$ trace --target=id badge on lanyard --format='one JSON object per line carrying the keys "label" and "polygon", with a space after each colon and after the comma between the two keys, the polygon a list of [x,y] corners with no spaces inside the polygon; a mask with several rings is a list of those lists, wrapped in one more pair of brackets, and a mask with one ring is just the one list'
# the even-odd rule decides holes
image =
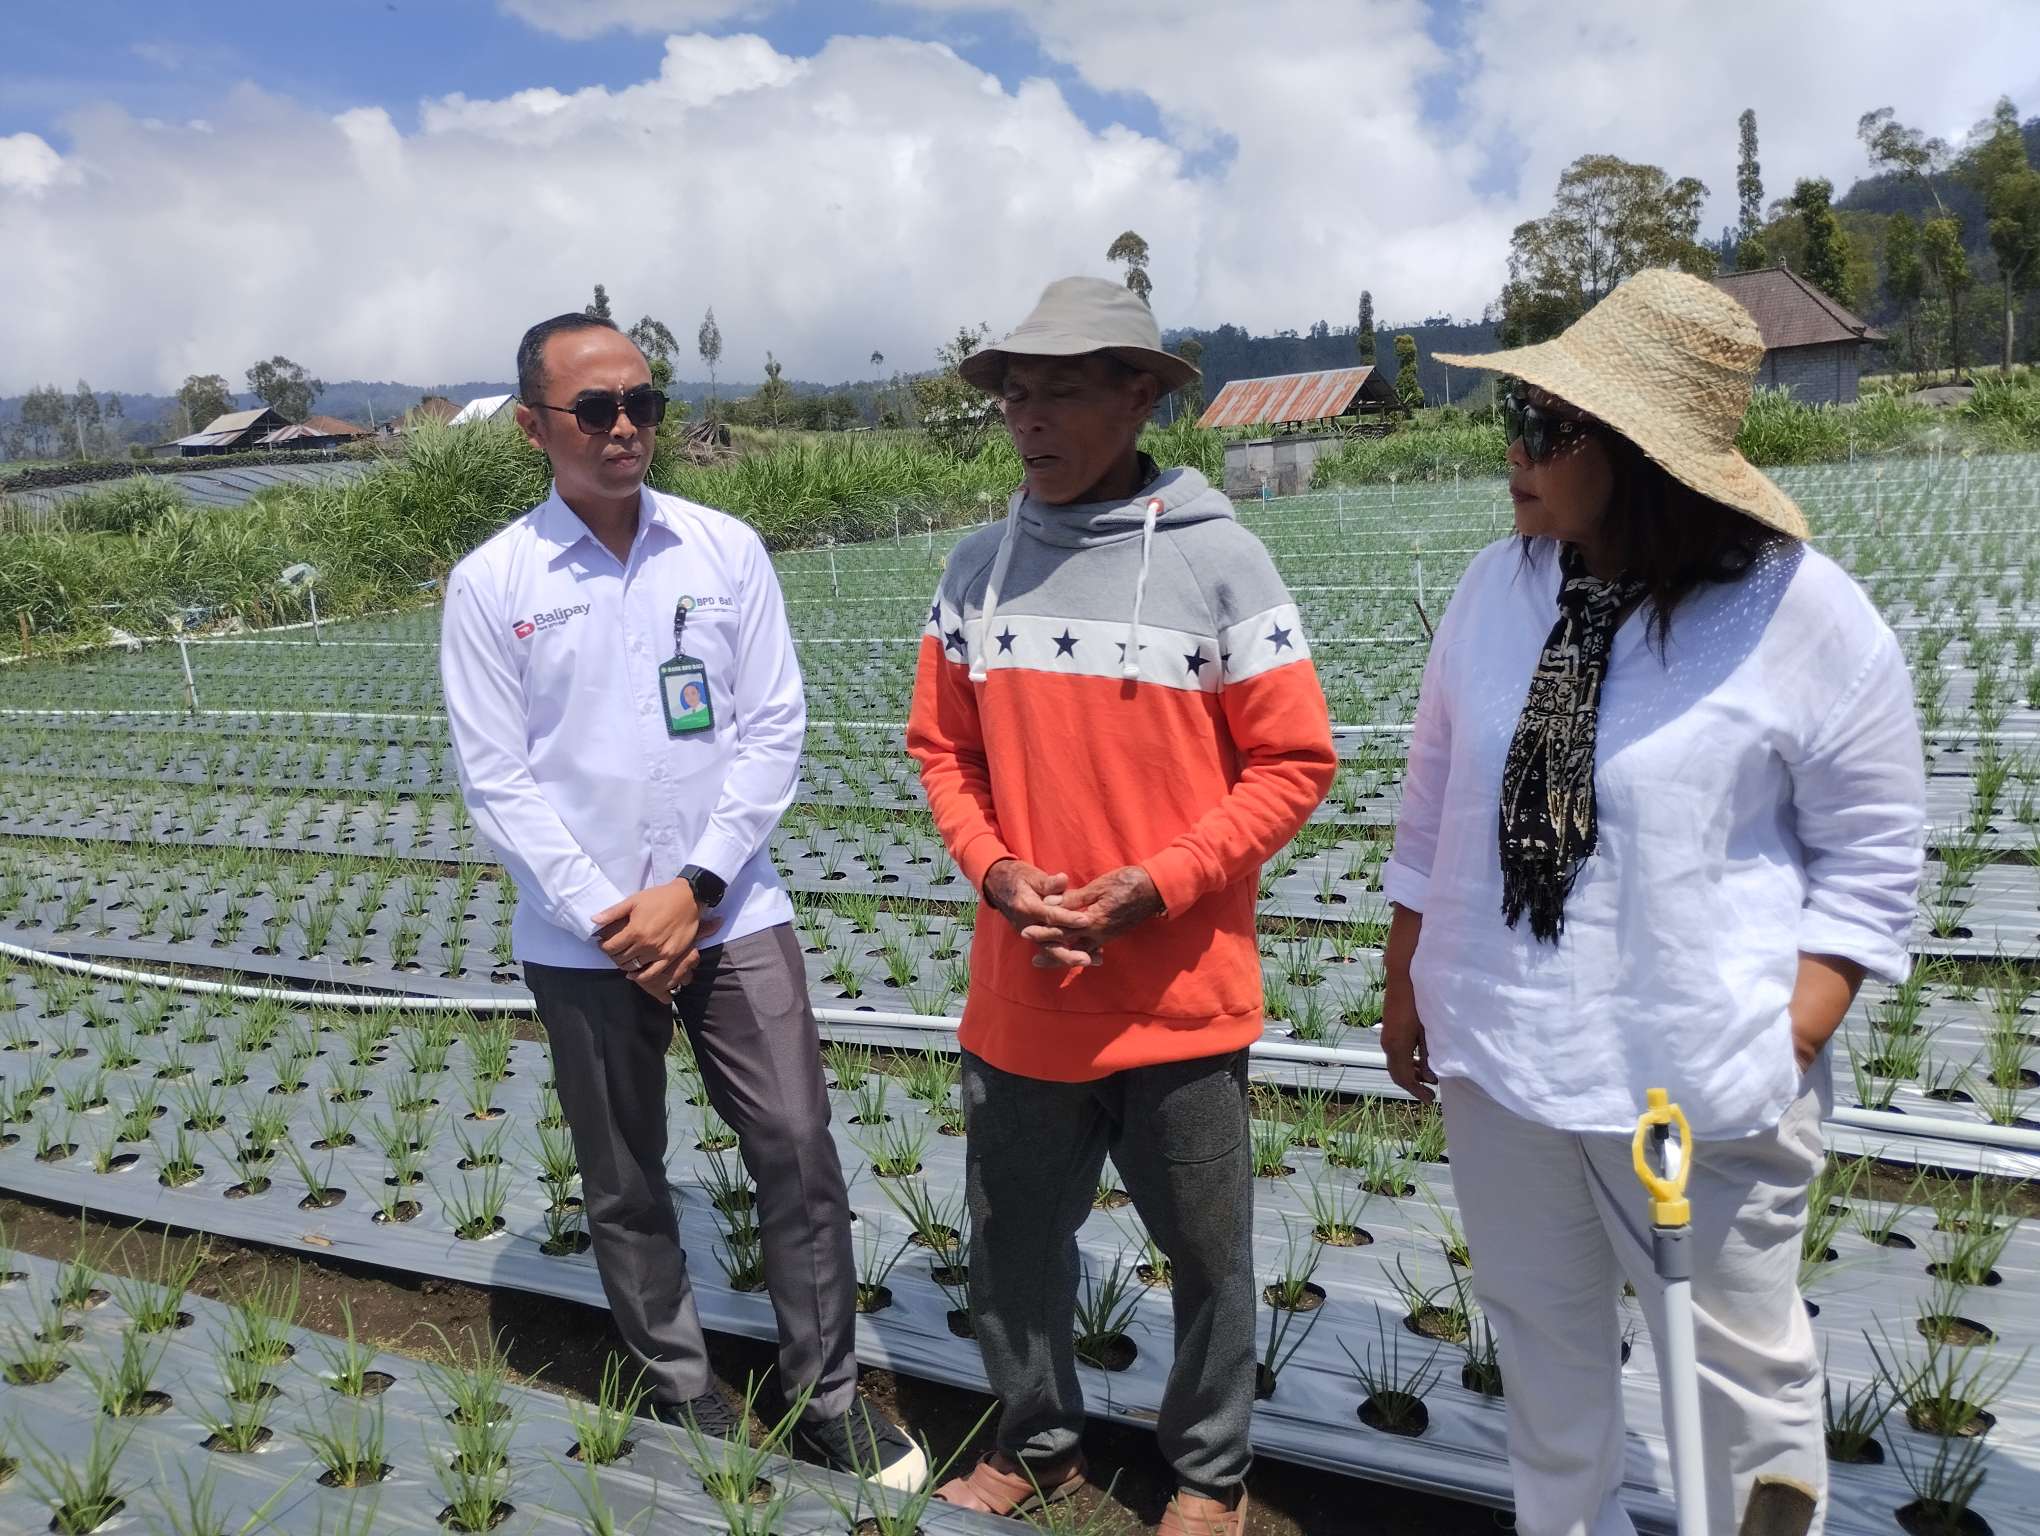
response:
{"label": "id badge on lanyard", "polygon": [[684,627],[687,616],[695,605],[692,596],[681,596],[676,603],[674,622],[675,655],[658,666],[660,691],[669,735],[676,737],[711,730],[714,724],[712,693],[704,660],[687,655],[684,648]]}

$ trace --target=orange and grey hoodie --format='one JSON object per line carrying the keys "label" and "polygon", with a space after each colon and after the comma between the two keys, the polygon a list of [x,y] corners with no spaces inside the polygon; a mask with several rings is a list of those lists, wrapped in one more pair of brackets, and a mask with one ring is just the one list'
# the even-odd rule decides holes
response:
{"label": "orange and grey hoodie", "polygon": [[922,638],[907,737],[938,829],[965,877],[980,889],[991,865],[1009,856],[1070,877],[1072,890],[1122,865],[1139,864],[1152,876],[1166,910],[1107,946],[1102,966],[1073,970],[1035,968],[1036,948],[985,905],[978,912],[961,1044],[996,1068],[1039,1079],[1080,1082],[1138,1066],[1223,1054],[1253,1042],[1262,1030],[1262,983],[1254,920],[1260,866],[1294,836],[1327,792],[1337,768],[1326,705],[1295,605],[1264,548],[1199,472],[1184,467],[1157,474],[1127,502],[1051,506],[1014,493],[1004,522],[969,536],[951,553]]}

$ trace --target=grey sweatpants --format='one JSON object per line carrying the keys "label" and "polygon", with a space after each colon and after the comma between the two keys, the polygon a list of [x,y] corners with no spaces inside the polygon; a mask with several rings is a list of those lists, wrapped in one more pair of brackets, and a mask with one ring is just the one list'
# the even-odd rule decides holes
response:
{"label": "grey sweatpants", "polygon": [[1009,1074],[965,1052],[961,1080],[967,1120],[967,1191],[973,1227],[970,1268],[972,1319],[991,1387],[1004,1404],[995,1440],[1005,1454],[1040,1467],[1060,1461],[1076,1449],[1085,1414],[1072,1342],[1082,1269],[1074,1236],[1091,1209],[1108,1150],[1144,1225],[1172,1262],[1175,1354],[1156,1426],[1160,1447],[1185,1490],[1223,1499],[1244,1480],[1251,1461],[1249,1423],[1253,1405],[1255,1305],[1251,1242],[1253,1192],[1245,1051],[1218,1057],[1132,1069],[1085,1083],[1051,1082]]}
{"label": "grey sweatpants", "polygon": [[[1439,1084],[1462,1220],[1473,1260],[1473,1290],[1492,1322],[1500,1350],[1517,1530],[1524,1536],[1634,1536],[1635,1527],[1618,1497],[1625,1456],[1618,1292],[1623,1279],[1633,1284],[1653,1337],[1663,1337],[1662,1289],[1654,1271],[1646,1205],[1631,1164],[1631,1137],[1566,1133],[1518,1116],[1465,1077],[1447,1077]],[[1687,1194],[1691,1205],[1692,1297],[1711,1530],[1735,1532],[1757,1477],[1778,1476],[1804,1484],[1824,1503],[1827,1479],[1821,1360],[1797,1283],[1810,1180],[1823,1159],[1824,1064],[1819,1082],[1802,1093],[1775,1128],[1743,1139],[1695,1142]],[[1820,1509],[1810,1532],[1819,1536],[1825,1521]]]}
{"label": "grey sweatpants", "polygon": [[615,1323],[655,1400],[676,1404],[709,1389],[711,1374],[667,1182],[666,1063],[676,1012],[692,1041],[710,1104],[739,1136],[741,1159],[755,1182],[767,1288],[778,1324],[781,1385],[788,1396],[811,1384],[810,1419],[848,1412],[855,1395],[855,1285],[848,1200],[840,1160],[828,1130],[830,1111],[799,948],[788,924],[704,950],[697,971],[670,1008],[651,998],[620,972],[526,964],[526,977],[552,1048],[557,1090],[577,1152],[592,1250]]}

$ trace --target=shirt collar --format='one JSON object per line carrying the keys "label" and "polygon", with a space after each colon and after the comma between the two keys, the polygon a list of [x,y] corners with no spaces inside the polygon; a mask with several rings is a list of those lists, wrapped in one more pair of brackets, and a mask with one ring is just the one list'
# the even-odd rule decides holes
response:
{"label": "shirt collar", "polygon": [[[593,536],[577,514],[560,497],[555,483],[534,514],[534,531],[557,552],[563,552]],[[646,486],[641,489],[640,523],[661,528],[677,540],[683,536],[683,530],[672,500]]]}

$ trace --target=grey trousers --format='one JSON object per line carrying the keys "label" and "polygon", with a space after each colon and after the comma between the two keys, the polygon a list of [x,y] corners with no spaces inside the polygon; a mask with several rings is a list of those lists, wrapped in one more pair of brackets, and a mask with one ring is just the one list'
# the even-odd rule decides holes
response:
{"label": "grey trousers", "polygon": [[828,1130],[830,1111],[799,947],[788,924],[704,950],[697,971],[670,1008],[653,1000],[620,972],[526,964],[525,974],[552,1049],[557,1090],[578,1155],[591,1248],[615,1322],[654,1399],[676,1404],[709,1389],[712,1376],[667,1182],[666,1054],[677,1015],[691,1039],[711,1106],[739,1135],[741,1159],[755,1182],[767,1289],[778,1322],[781,1386],[788,1397],[811,1386],[810,1419],[847,1413],[855,1396],[855,1279],[848,1200],[840,1160]]}
{"label": "grey trousers", "polygon": [[1245,1051],[1218,1057],[1132,1069],[1090,1082],[1064,1084],[1006,1073],[965,1052],[960,1080],[967,1119],[967,1191],[973,1227],[970,1272],[972,1319],[991,1386],[1003,1403],[996,1439],[1000,1450],[1025,1463],[1046,1467],[1076,1450],[1085,1414],[1073,1343],[1082,1266],[1074,1236],[1091,1209],[1108,1150],[1144,1225],[1172,1262],[1175,1354],[1156,1425],[1160,1449],[1186,1490],[1225,1500],[1249,1470],[1256,1314],[1251,1245],[1253,1192]]}

